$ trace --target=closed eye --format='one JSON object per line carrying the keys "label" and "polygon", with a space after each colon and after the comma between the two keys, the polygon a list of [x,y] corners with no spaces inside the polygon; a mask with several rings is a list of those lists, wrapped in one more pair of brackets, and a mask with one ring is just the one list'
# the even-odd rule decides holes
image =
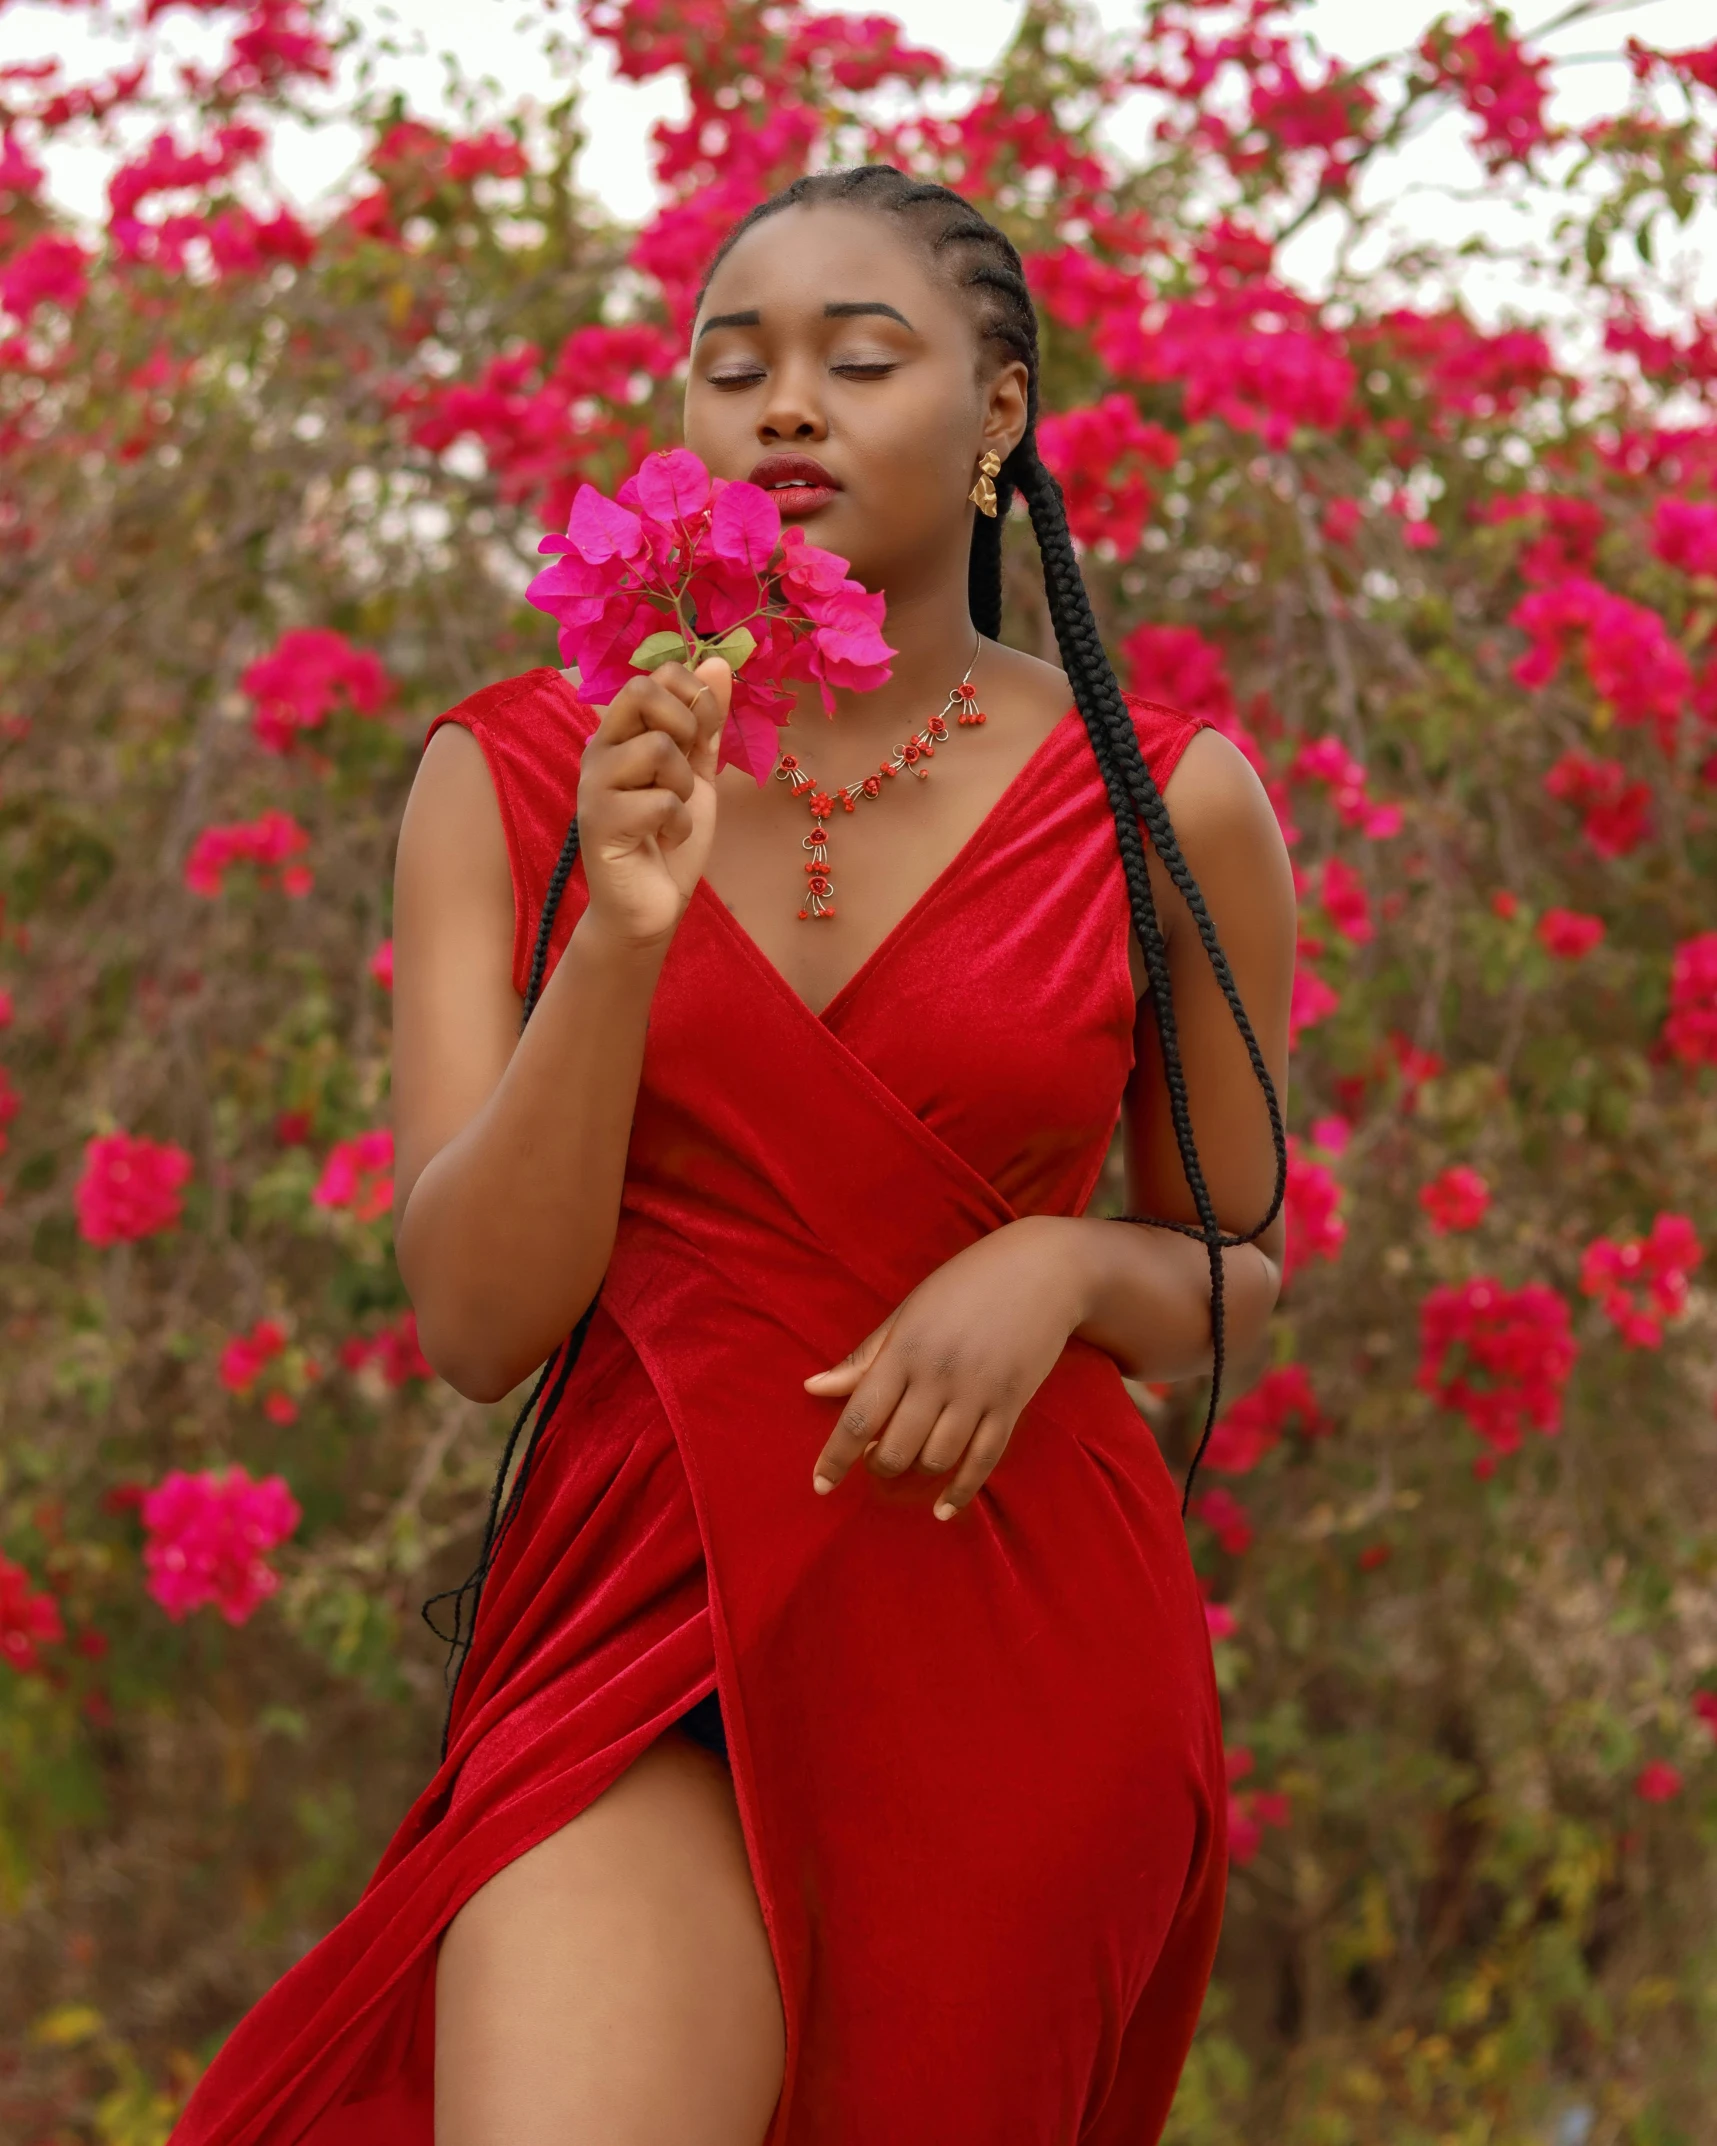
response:
{"label": "closed eye", "polygon": [[846,361],[837,363],[831,368],[837,375],[862,378],[882,378],[898,368],[895,360],[875,360],[870,361]]}

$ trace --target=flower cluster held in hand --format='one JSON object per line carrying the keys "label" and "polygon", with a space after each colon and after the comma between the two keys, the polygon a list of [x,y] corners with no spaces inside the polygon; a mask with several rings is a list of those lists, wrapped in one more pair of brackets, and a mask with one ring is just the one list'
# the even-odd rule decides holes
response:
{"label": "flower cluster held in hand", "polygon": [[892,652],[881,636],[885,600],[848,577],[845,561],[806,542],[797,526],[784,530],[771,494],[748,482],[713,479],[695,454],[678,449],[651,454],[610,500],[588,484],[579,488],[566,535],[544,537],[538,550],[559,555],[529,586],[528,599],[558,620],[562,661],[578,667],[581,696],[592,706],[605,706],[633,676],[675,658],[692,667],[711,654],[726,658],[737,674],[718,761],[745,766],[760,783],[769,779],[778,755],[778,728],[793,712],[789,680],[816,684],[831,715],[834,689],[866,691],[887,681]]}
{"label": "flower cluster held in hand", "polygon": [[239,1626],[279,1587],[278,1574],[266,1563],[266,1553],[292,1534],[301,1519],[301,1508],[281,1476],[255,1480],[237,1466],[223,1472],[172,1472],[143,1498],[141,1510],[146,1537],[143,1555],[149,1593],[175,1622],[202,1606],[214,1605],[229,1624]]}

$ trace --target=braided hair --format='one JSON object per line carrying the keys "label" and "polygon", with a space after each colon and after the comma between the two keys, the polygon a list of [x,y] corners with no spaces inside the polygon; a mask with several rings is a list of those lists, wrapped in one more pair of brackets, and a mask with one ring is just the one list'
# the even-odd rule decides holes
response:
{"label": "braided hair", "polygon": [[[1143,757],[1131,715],[1101,640],[1069,532],[1061,488],[1038,454],[1039,358],[1037,318],[1018,252],[1007,236],[953,190],[882,163],[804,175],[756,207],[728,233],[705,272],[695,311],[732,246],[757,224],[794,206],[845,205],[896,215],[938,268],[969,300],[979,335],[1025,365],[1028,425],[995,479],[997,514],[975,517],[968,571],[970,616],[981,635],[999,638],[1002,610],[1001,529],[1016,491],[1024,499],[1040,555],[1048,607],[1062,662],[1103,780],[1114,822],[1133,926],[1144,958],[1177,1147],[1198,1222],[1128,1214],[1118,1219],[1182,1233],[1206,1246],[1211,1290],[1212,1373],[1202,1433],[1183,1487],[1182,1515],[1219,1410],[1226,1351],[1223,1252],[1260,1236],[1280,1213],[1286,1188],[1287,1145],[1279,1098],[1201,893],[1184,858],[1165,804]],[[1254,1228],[1235,1234],[1221,1229],[1193,1135],[1164,938],[1150,881],[1145,837],[1188,908],[1265,1100],[1275,1155],[1275,1181],[1267,1212]],[[512,1430],[495,1480],[481,1556],[464,1585],[425,1604],[424,1616],[449,1645],[453,1679],[470,1643],[480,1591],[524,1491],[543,1429],[559,1404],[595,1308],[594,1301],[546,1366]],[[553,921],[579,849],[575,815],[550,880],[534,946],[522,1019],[528,1021],[541,991]],[[505,1507],[502,1493],[519,1439],[534,1410],[538,1416]],[[443,1600],[456,1603],[455,1630],[443,1633],[429,1612]]]}

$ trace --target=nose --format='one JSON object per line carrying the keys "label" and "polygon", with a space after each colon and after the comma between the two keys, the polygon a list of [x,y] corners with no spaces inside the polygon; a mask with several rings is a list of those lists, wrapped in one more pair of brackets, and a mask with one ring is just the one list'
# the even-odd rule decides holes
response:
{"label": "nose", "polygon": [[802,444],[826,438],[826,420],[813,383],[813,369],[802,364],[779,364],[770,377],[770,389],[757,420],[757,437],[761,445]]}

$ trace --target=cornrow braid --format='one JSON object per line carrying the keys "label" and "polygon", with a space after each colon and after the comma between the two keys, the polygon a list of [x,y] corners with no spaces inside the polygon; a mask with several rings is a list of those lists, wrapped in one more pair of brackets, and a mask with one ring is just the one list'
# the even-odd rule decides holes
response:
{"label": "cornrow braid", "polygon": [[[1218,1413],[1227,1352],[1223,1252],[1261,1236],[1282,1210],[1288,1153],[1279,1098],[1199,888],[1185,860],[1163,799],[1143,757],[1133,720],[1100,637],[1074,549],[1059,485],[1038,454],[1039,352],[1037,319],[1020,256],[1008,237],[954,191],[880,163],[805,175],[755,208],[729,232],[704,275],[694,315],[727,253],[756,224],[797,205],[842,204],[900,215],[940,271],[968,297],[978,334],[1024,364],[1027,374],[1027,429],[995,479],[998,515],[976,517],[967,572],[971,617],[981,635],[999,638],[1002,615],[1002,527],[1016,491],[1024,498],[1041,559],[1048,607],[1062,661],[1096,759],[1113,817],[1133,928],[1144,957],[1177,1147],[1198,1222],[1129,1214],[1119,1219],[1175,1232],[1204,1243],[1211,1286],[1212,1373],[1203,1429],[1183,1486],[1182,1515]],[[1276,1174],[1267,1212],[1250,1230],[1228,1234],[1220,1226],[1194,1137],[1165,942],[1153,894],[1144,835],[1189,910],[1267,1105]],[[512,1430],[496,1477],[481,1557],[467,1582],[425,1605],[425,1617],[450,1646],[449,1673],[453,1688],[471,1642],[481,1590],[525,1488],[544,1428],[560,1403],[594,1311],[594,1301],[550,1360]],[[540,996],[553,922],[579,850],[575,816],[549,882],[535,941],[523,1016],[527,1023]],[[509,1496],[502,1499],[514,1451],[533,1410],[537,1415]],[[455,1630],[443,1634],[428,1611],[446,1599],[456,1602]]]}

